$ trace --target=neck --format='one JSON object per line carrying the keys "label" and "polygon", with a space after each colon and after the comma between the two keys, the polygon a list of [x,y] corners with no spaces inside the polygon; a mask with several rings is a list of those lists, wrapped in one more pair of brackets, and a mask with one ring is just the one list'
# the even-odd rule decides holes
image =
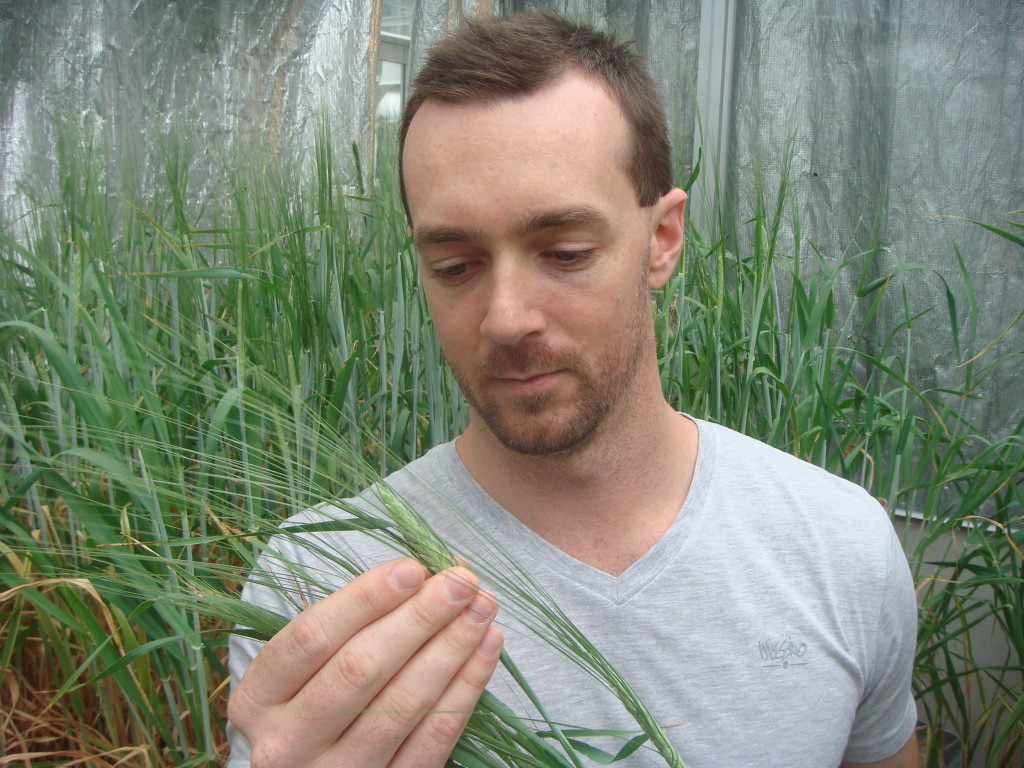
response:
{"label": "neck", "polygon": [[570,452],[543,456],[522,455],[503,446],[479,419],[474,419],[456,446],[462,461],[480,485],[506,510],[551,543],[581,561],[617,576],[646,552],[674,522],[689,488],[696,456],[697,432],[695,424],[675,412],[663,398],[656,370],[635,398],[623,398],[624,406],[612,414],[586,444]]}

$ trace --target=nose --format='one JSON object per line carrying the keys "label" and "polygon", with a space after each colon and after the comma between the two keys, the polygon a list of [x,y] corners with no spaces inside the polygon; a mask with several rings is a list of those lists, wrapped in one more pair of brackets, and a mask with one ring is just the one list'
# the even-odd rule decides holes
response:
{"label": "nose", "polygon": [[543,331],[547,324],[538,289],[531,279],[527,269],[510,265],[493,268],[488,283],[484,318],[481,324],[481,333],[497,345],[515,345],[529,335]]}

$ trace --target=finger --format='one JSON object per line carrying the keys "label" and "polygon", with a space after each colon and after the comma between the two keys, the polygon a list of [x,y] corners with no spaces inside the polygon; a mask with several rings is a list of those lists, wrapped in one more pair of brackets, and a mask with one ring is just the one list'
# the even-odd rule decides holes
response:
{"label": "finger", "polygon": [[410,558],[403,558],[371,569],[337,591],[306,609],[270,640],[251,663],[241,681],[236,696],[257,706],[270,706],[288,701],[360,630],[396,608],[420,588],[429,574],[423,566]]}
{"label": "finger", "polygon": [[377,695],[423,646],[464,611],[478,591],[476,577],[466,569],[455,567],[431,578],[409,599],[353,635],[286,705],[287,717],[302,725],[311,739],[325,747],[335,742]]}
{"label": "finger", "polygon": [[415,766],[441,766],[445,765],[463,732],[482,693],[492,676],[498,662],[503,644],[503,635],[497,627],[490,626],[475,652],[460,670],[437,703],[433,711],[425,715],[402,745],[392,760],[391,768],[403,768]]}
{"label": "finger", "polygon": [[[470,659],[475,656],[487,634],[489,625],[497,610],[497,604],[489,593],[480,593],[458,618],[454,620],[423,646],[409,662],[393,676],[387,686],[369,704],[348,729],[338,745],[338,751],[350,757],[360,755],[359,764],[370,767],[387,765],[391,757],[424,718],[438,712],[439,702]],[[463,713],[459,711],[455,717],[461,721]]]}

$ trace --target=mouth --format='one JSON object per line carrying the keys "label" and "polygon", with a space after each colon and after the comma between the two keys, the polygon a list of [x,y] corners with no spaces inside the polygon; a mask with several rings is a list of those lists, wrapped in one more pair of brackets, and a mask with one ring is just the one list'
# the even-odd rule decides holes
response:
{"label": "mouth", "polygon": [[557,370],[535,374],[519,374],[512,376],[495,378],[503,387],[515,394],[535,394],[543,391],[551,387],[561,372]]}

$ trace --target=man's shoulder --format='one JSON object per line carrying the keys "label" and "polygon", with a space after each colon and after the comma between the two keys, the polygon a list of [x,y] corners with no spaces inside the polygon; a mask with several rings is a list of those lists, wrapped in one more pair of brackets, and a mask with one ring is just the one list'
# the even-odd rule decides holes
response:
{"label": "man's shoulder", "polygon": [[770,581],[772,574],[787,586],[796,583],[822,590],[828,599],[848,606],[866,606],[872,618],[881,592],[897,572],[906,569],[900,541],[886,508],[865,489],[809,462],[721,426],[708,425],[708,434],[714,442],[714,460],[702,515],[701,542],[706,553],[714,550],[723,562],[735,561],[741,545],[745,564],[756,563],[757,578]]}
{"label": "man's shoulder", "polygon": [[713,437],[715,470],[721,472],[737,472],[753,476],[757,471],[773,470],[772,474],[763,474],[757,477],[759,482],[785,481],[791,483],[807,483],[810,488],[819,488],[832,492],[840,492],[864,499],[870,497],[861,486],[834,473],[806,459],[730,428],[710,422],[698,420],[702,437]]}
{"label": "man's shoulder", "polygon": [[837,533],[847,528],[860,530],[861,536],[871,530],[877,536],[889,536],[892,522],[882,504],[861,486],[804,459],[726,427],[708,422],[699,422],[702,440],[706,436],[710,449],[708,474],[712,493],[746,506],[768,524],[777,523],[780,516],[787,525],[805,525],[815,528],[827,527]]}

